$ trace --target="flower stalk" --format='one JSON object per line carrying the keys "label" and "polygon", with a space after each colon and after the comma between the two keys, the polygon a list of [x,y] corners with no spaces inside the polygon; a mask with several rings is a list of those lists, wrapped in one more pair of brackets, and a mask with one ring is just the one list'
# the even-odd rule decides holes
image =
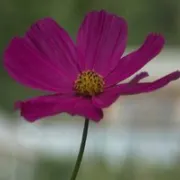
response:
{"label": "flower stalk", "polygon": [[76,162],[72,175],[70,180],[75,180],[79,171],[81,164],[83,156],[86,143],[87,135],[88,134],[89,120],[90,119],[86,118],[84,123],[84,127],[82,137],[81,143],[78,156]]}

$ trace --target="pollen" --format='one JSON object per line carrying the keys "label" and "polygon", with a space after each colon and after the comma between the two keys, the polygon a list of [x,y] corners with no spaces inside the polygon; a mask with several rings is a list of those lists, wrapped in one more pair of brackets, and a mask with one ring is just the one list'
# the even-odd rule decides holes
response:
{"label": "pollen", "polygon": [[104,81],[102,76],[97,73],[93,71],[87,70],[78,75],[76,82],[75,80],[74,88],[77,93],[78,94],[84,96],[93,96],[103,92],[104,88]]}

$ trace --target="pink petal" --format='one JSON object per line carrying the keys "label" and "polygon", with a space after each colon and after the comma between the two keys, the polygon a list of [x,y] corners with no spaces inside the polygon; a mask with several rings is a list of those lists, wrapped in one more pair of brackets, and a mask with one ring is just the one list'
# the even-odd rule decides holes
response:
{"label": "pink petal", "polygon": [[[176,71],[163,77],[153,82],[143,83],[133,83],[133,85],[131,80],[130,83],[121,84],[117,86],[110,88],[106,89],[106,91],[98,96],[94,97],[93,101],[94,105],[95,105],[100,108],[104,108],[109,106],[118,99],[120,95],[127,95],[144,93],[151,92],[163,87],[169,83],[170,82],[176,80],[180,77],[180,71]],[[132,80],[136,81],[136,77],[137,78],[139,77],[137,76]]]}
{"label": "pink petal", "polygon": [[97,122],[101,120],[103,117],[103,113],[101,109],[96,107],[97,106],[93,106],[95,105],[93,104],[91,99],[82,98],[78,100],[77,101],[77,102],[75,106],[73,112],[74,110],[73,115],[79,115],[93,120]]}
{"label": "pink petal", "polygon": [[73,81],[69,78],[66,75],[56,64],[55,61],[51,61],[46,58],[48,57],[42,55],[24,39],[20,38],[14,38],[11,42],[9,46],[6,50],[4,56],[4,61],[5,67],[9,73],[16,81],[32,88],[48,91],[65,93],[72,92],[72,87]]}
{"label": "pink petal", "polygon": [[31,122],[33,122],[38,119],[50,116],[55,115],[64,111],[66,111],[69,109],[73,109],[71,108],[75,105],[76,101],[77,100],[72,97],[69,97],[61,95],[46,95],[48,96],[43,96],[37,97],[24,101],[19,101],[15,103],[15,108],[21,110],[21,116],[22,116],[27,120]]}
{"label": "pink petal", "polygon": [[135,84],[139,82],[139,81],[149,76],[150,75],[146,72],[142,72],[138,74],[128,83]]}
{"label": "pink petal", "polygon": [[123,90],[122,95],[126,95],[137,94],[151,92],[161,88],[165,86],[171,82],[172,81],[176,80],[180,78],[180,71],[177,71],[173,72],[155,81],[151,82],[143,83],[139,83],[134,86],[132,87],[134,88],[127,87]]}
{"label": "pink petal", "polygon": [[22,116],[27,120],[31,122],[33,122],[39,119],[65,112],[70,114],[73,115],[78,115],[91,119],[95,121],[99,121],[103,116],[102,110],[98,108],[95,107],[92,103],[90,99],[84,99],[81,97],[70,96],[60,95],[50,95],[48,96],[42,96],[30,99],[26,101],[22,102],[17,102],[15,105],[16,108],[20,108],[21,112],[21,116]]}
{"label": "pink petal", "polygon": [[27,39],[39,52],[42,56],[46,58],[46,61],[49,61],[55,63],[53,64],[57,66],[57,68],[63,69],[67,76],[74,80],[77,76],[78,72],[79,74],[77,63],[77,54],[75,46],[73,42],[66,31],[56,23],[53,19],[49,18],[45,18],[38,21],[34,24],[31,27],[26,34],[25,39]]}
{"label": "pink petal", "polygon": [[81,69],[93,69],[97,72],[102,75],[106,75],[110,71],[116,66],[119,60],[125,49],[127,37],[127,26],[126,21],[122,18],[107,12],[103,10],[99,12],[97,11],[93,11],[88,14],[84,20],[79,30],[77,40],[77,46],[78,50],[79,58],[81,62]]}
{"label": "pink petal", "polygon": [[110,88],[107,88],[104,93],[101,94],[97,96],[93,97],[93,101],[94,105],[98,107],[103,108],[107,107],[117,100],[120,95],[120,91],[124,91],[122,90],[126,89],[127,85],[131,85],[131,87],[133,87],[132,85],[137,84],[139,81],[148,76],[148,73],[146,72],[142,72],[138,74],[127,84],[128,83],[124,84],[120,84],[118,87],[120,88],[118,90],[117,86],[114,86]]}
{"label": "pink petal", "polygon": [[139,70],[146,64],[156,56],[158,55],[163,47],[165,42],[164,38],[160,35],[152,34],[152,33],[148,35],[143,45],[137,50],[122,58],[119,62],[116,68],[105,78],[107,88],[108,87],[115,84],[129,77]]}

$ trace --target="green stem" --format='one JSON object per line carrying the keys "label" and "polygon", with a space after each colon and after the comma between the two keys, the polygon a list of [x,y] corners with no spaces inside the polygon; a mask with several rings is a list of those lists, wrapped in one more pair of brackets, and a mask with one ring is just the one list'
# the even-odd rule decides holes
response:
{"label": "green stem", "polygon": [[75,180],[77,176],[82,160],[82,158],[83,156],[86,143],[87,136],[88,132],[89,123],[89,119],[86,118],[85,120],[83,132],[82,137],[81,143],[78,156],[76,162],[72,175],[70,180]]}

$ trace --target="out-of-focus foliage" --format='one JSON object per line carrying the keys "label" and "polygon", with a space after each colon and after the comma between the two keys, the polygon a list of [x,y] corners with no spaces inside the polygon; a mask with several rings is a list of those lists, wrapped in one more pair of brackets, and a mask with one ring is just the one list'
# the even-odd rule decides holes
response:
{"label": "out-of-focus foliage", "polygon": [[[129,45],[138,45],[142,42],[146,35],[148,33],[152,31],[164,34],[167,40],[167,45],[179,45],[180,39],[180,1],[176,0],[171,1],[167,0],[138,0],[134,1],[130,0],[95,0],[90,1],[78,0],[55,0],[51,1],[45,0],[0,0],[0,21],[1,25],[0,32],[0,49],[1,57],[3,56],[3,51],[8,44],[12,37],[20,35],[22,36],[29,26],[38,19],[43,17],[50,16],[56,19],[71,35],[74,39],[79,26],[85,14],[89,11],[96,9],[105,9],[113,13],[115,13],[126,18],[129,25]],[[0,106],[6,110],[12,110],[12,104],[15,100],[31,96],[38,93],[24,88],[13,81],[4,70],[2,64],[2,60],[1,58],[0,70],[0,80],[1,84],[0,93]]]}
{"label": "out-of-focus foliage", "polygon": [[[121,165],[114,167],[110,167],[101,159],[96,158],[96,161],[90,162],[83,162],[83,166],[82,166],[78,176],[78,180],[90,180],[94,179],[103,180],[136,180],[134,179],[142,180],[146,180],[150,179],[157,180],[174,180],[178,179],[179,176],[180,178],[180,165],[178,162],[172,165],[158,164],[149,164],[145,161],[141,161],[128,158],[125,162],[121,163]],[[64,161],[60,162],[51,160],[42,160],[42,158],[40,162],[37,166],[35,176],[35,180],[56,180],[58,179],[63,180],[67,180],[70,178],[72,167],[73,162],[71,161]]]}
{"label": "out-of-focus foliage", "polygon": [[62,162],[50,160],[44,159],[40,159],[38,165],[37,163],[37,168],[35,170],[35,179],[33,180],[56,180],[58,179],[65,180],[70,178],[71,170],[74,167],[71,167],[71,163],[67,161],[62,161]]}

